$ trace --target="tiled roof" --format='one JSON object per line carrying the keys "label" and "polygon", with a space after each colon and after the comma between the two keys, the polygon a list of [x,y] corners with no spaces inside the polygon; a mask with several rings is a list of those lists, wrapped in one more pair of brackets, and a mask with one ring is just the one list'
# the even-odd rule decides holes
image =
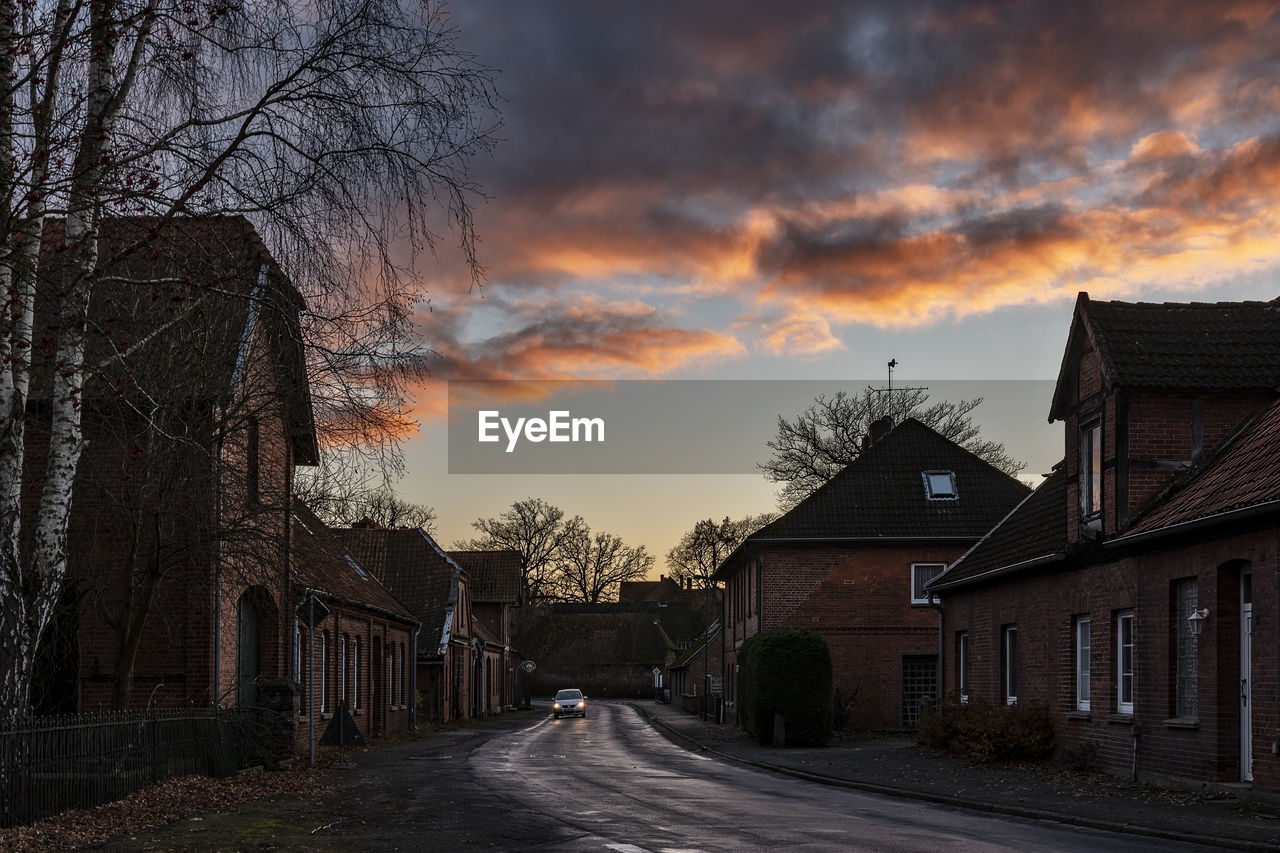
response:
{"label": "tiled roof", "polygon": [[928,585],[934,590],[967,583],[1001,570],[1023,565],[1038,564],[1059,558],[1065,554],[1067,546],[1066,525],[1066,478],[1063,465],[1058,465],[1038,487],[976,545]]}
{"label": "tiled roof", "polygon": [[1132,536],[1188,523],[1216,515],[1280,500],[1280,400],[1261,413],[1247,427],[1204,460],[1183,483],[1178,484],[1162,499],[1157,501],[1130,529],[1128,535]]}
{"label": "tiled roof", "polygon": [[520,552],[513,550],[496,550],[492,551],[449,551],[448,556],[468,573],[471,601],[481,603],[519,603],[523,573],[523,561]]}
{"label": "tiled roof", "polygon": [[419,529],[398,529],[340,528],[333,531],[350,551],[353,557],[383,581],[387,587],[423,625],[419,642],[420,657],[435,657],[443,640],[447,617],[457,600],[460,569],[425,532]]}
{"label": "tiled roof", "polygon": [[1141,387],[1203,389],[1242,389],[1280,387],[1280,301],[1265,302],[1249,301],[1213,303],[1134,303],[1085,300],[1086,312],[1106,370],[1116,384]]}
{"label": "tiled roof", "polygon": [[[242,354],[242,342],[252,317],[259,336],[270,336],[278,385],[287,399],[290,425],[300,463],[315,463],[317,449],[297,318],[304,301],[268,253],[251,224],[242,216],[199,216],[162,220],[152,217],[105,218],[102,225],[86,345],[88,362],[106,364],[88,383],[85,398],[134,393],[135,382],[149,397],[221,400],[233,390]],[[63,219],[46,220],[41,250],[40,275],[58,286],[41,288],[37,301],[33,340],[33,389],[43,389],[53,356],[50,347],[57,336],[43,331],[62,322],[54,313],[50,294],[60,290],[66,255]],[[128,351],[160,327],[165,334],[131,352],[130,366],[111,359],[118,351]],[[164,348],[163,372],[139,369],[155,362],[155,347]]]}
{"label": "tiled roof", "polygon": [[663,576],[659,581],[624,581],[620,583],[618,598],[618,602],[662,601],[678,595],[684,591],[677,580]]}
{"label": "tiled roof", "polygon": [[[747,538],[749,542],[778,539],[834,540],[848,538],[980,538],[1029,492],[1028,487],[914,419],[907,419],[867,448],[847,467],[793,509]],[[950,471],[955,473],[956,499],[929,499],[924,479],[927,471]]]}
{"label": "tiled roof", "polygon": [[358,560],[352,561],[347,549],[304,504],[298,502],[293,506],[291,571],[294,581],[304,587],[347,603],[367,607],[409,621],[413,615]]}

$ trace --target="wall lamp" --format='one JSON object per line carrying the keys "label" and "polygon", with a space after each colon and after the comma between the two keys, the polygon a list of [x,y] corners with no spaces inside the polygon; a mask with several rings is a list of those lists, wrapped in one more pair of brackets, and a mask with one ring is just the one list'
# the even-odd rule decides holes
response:
{"label": "wall lamp", "polygon": [[1209,610],[1205,607],[1204,609],[1194,610],[1187,620],[1189,624],[1192,637],[1199,637],[1202,631],[1204,622],[1209,618]]}

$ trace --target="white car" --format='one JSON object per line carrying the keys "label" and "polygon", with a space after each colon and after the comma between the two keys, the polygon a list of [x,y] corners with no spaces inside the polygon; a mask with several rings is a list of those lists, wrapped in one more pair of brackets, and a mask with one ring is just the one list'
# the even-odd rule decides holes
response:
{"label": "white car", "polygon": [[587,714],[586,707],[586,697],[579,689],[564,689],[557,692],[553,701],[553,716],[557,719],[563,716],[576,715],[585,718]]}

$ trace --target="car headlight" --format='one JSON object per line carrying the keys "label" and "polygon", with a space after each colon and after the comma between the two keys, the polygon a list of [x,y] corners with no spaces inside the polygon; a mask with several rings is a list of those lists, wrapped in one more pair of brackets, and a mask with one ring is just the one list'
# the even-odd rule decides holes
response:
{"label": "car headlight", "polygon": [[553,708],[556,709],[560,709],[561,706],[560,706],[559,702],[553,702]]}
{"label": "car headlight", "polygon": [[581,709],[585,707],[585,702],[583,701],[579,701],[576,707]]}

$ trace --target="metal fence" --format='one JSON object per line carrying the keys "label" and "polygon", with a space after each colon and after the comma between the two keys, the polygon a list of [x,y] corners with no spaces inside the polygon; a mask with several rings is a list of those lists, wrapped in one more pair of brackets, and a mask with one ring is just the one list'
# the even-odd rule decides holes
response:
{"label": "metal fence", "polygon": [[90,807],[120,799],[143,785],[182,775],[201,774],[222,778],[261,761],[261,729],[252,712],[206,708],[76,714],[35,718],[0,732],[0,825],[7,826],[28,823],[73,807]]}

